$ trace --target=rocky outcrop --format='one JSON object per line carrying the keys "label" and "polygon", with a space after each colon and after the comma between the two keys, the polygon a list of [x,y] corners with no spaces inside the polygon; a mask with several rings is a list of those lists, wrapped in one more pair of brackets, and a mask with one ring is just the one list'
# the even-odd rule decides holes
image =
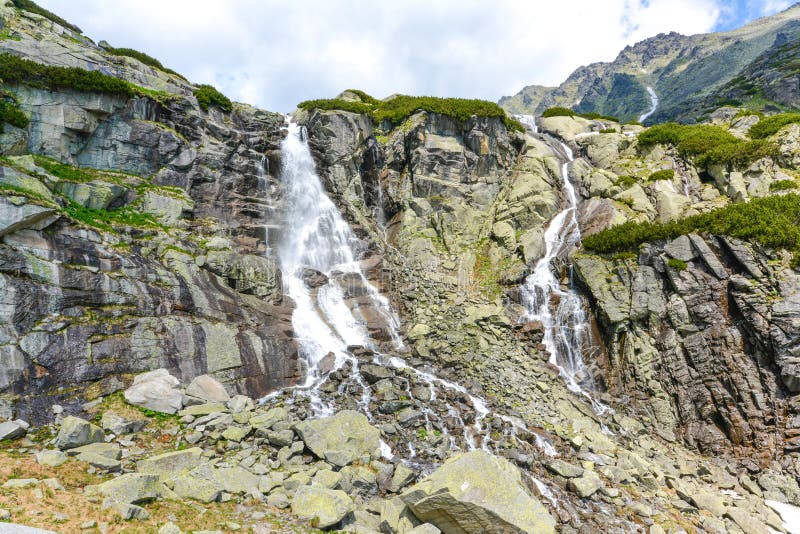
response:
{"label": "rocky outcrop", "polygon": [[782,450],[797,450],[793,415],[784,419],[783,412],[794,413],[798,386],[797,329],[800,319],[797,274],[779,259],[756,247],[729,238],[689,235],[662,245],[648,245],[641,250],[637,260],[611,260],[579,254],[575,259],[576,274],[594,303],[609,354],[605,380],[615,394],[631,396],[664,437],[671,438],[673,433],[706,453],[720,453],[732,447],[753,456],[779,457]]}

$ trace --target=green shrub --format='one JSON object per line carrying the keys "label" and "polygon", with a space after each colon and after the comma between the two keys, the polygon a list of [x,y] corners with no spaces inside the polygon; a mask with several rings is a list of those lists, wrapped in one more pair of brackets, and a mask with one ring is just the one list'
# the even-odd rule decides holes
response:
{"label": "green shrub", "polygon": [[632,209],[634,204],[634,202],[633,198],[627,197],[622,197],[615,200],[618,200],[616,201]]}
{"label": "green shrub", "polygon": [[570,116],[568,117],[576,116],[577,112],[569,108],[561,107],[557,106],[546,109],[542,114],[542,117],[545,118],[563,116]]}
{"label": "green shrub", "polygon": [[145,96],[158,100],[169,97],[169,95],[137,86],[124,80],[95,71],[89,71],[77,68],[69,68],[44,65],[5,53],[0,53],[0,79],[7,84],[20,84],[35,88],[50,90],[57,89],[71,89],[83,92],[103,93],[131,97],[138,95]]}
{"label": "green shrub", "polygon": [[377,106],[381,104],[381,101],[375,98],[363,91],[356,89],[348,89],[344,92],[349,92],[355,94],[360,98],[362,102],[369,104],[373,106]]}
{"label": "green shrub", "polygon": [[628,251],[623,251],[625,252],[620,252],[616,253],[611,256],[612,260],[621,261],[635,260],[639,257],[636,253]]}
{"label": "green shrub", "polygon": [[29,119],[17,105],[16,102],[9,97],[4,98],[0,94],[0,133],[3,133],[4,129],[3,127],[6,123],[19,128],[24,128],[29,124]]}
{"label": "green shrub", "polygon": [[232,102],[224,95],[211,85],[203,84],[198,86],[194,93],[201,108],[206,112],[212,105],[226,112],[230,112],[232,109]]}
{"label": "green shrub", "polygon": [[340,110],[363,114],[370,114],[377,123],[388,121],[395,125],[399,124],[415,112],[420,110],[444,115],[461,120],[467,120],[474,115],[486,117],[502,117],[508,130],[524,131],[522,124],[507,115],[501,107],[492,102],[473,99],[426,97],[416,97],[404,95],[399,95],[387,101],[380,101],[360,91],[354,90],[347,90],[359,95],[363,102],[352,102],[341,99],[322,99],[305,101],[298,104],[298,108],[306,110],[318,109],[323,110]]}
{"label": "green shrub", "polygon": [[644,223],[628,222],[583,238],[583,245],[588,250],[600,253],[608,253],[634,250],[643,243],[655,241],[670,240],[694,232],[703,232],[715,235],[724,235],[746,240],[754,240],[769,248],[790,250],[795,256],[795,264],[800,258],[800,195],[793,193],[752,199],[749,203],[734,204],[706,213],[695,215],[681,220],[664,223]]}
{"label": "green shrub", "polygon": [[783,127],[789,124],[800,122],[800,113],[785,113],[766,117],[751,127],[749,131],[749,136],[753,139],[764,139],[776,133]]}
{"label": "green shrub", "polygon": [[789,190],[798,189],[798,184],[796,180],[790,179],[785,179],[783,180],[779,180],[771,183],[769,187],[770,191],[774,192],[779,191],[784,191]]}
{"label": "green shrub", "polygon": [[613,128],[606,128],[608,129],[604,129],[600,130],[599,134],[610,134],[617,133],[617,130]]}
{"label": "green shrub", "polygon": [[660,170],[653,173],[648,177],[647,181],[652,182],[662,180],[666,180],[670,181],[674,178],[675,172],[673,169],[663,169],[665,170]]}
{"label": "green shrub", "polygon": [[616,122],[620,122],[618,118],[613,116],[605,115],[593,112],[589,112],[585,113],[581,113],[577,115],[581,117],[590,120],[602,120]]}
{"label": "green shrub", "polygon": [[361,102],[348,101],[341,99],[319,99],[304,101],[298,104],[298,109],[311,110],[316,109],[324,111],[333,110],[338,110],[362,114],[368,114],[372,112],[374,108],[372,105]]}
{"label": "green shrub", "polygon": [[758,116],[762,118],[764,117],[764,113],[762,112],[744,108],[745,109],[741,109],[734,115],[733,120],[743,117],[748,116]]}
{"label": "green shrub", "polygon": [[726,143],[712,149],[697,158],[696,162],[698,166],[703,167],[714,164],[745,166],[764,157],[776,157],[779,153],[779,148],[775,143],[762,139],[748,141],[740,141],[733,143]]}
{"label": "green shrub", "polygon": [[753,141],[744,141],[734,136],[723,127],[708,125],[682,125],[674,123],[666,123],[654,126],[640,133],[638,137],[640,147],[646,147],[658,144],[667,144],[675,146],[683,157],[694,157],[697,165],[701,167],[716,164],[746,165],[763,157],[774,156],[777,152],[777,147],[773,144],[759,140]]}
{"label": "green shrub", "polygon": [[686,262],[675,258],[671,258],[666,262],[669,267],[678,271],[682,271],[687,270],[688,266]]}
{"label": "green shrub", "polygon": [[12,0],[13,4],[16,8],[40,15],[64,27],[69,29],[78,34],[82,34],[82,30],[78,27],[68,22],[62,18],[47,10],[41,7],[31,0]]}
{"label": "green shrub", "polygon": [[180,78],[186,80],[183,76],[175,71],[167,68],[158,60],[142,52],[129,48],[111,48],[105,49],[109,53],[113,55],[131,57],[146,65],[156,68],[166,73],[172,74]]}
{"label": "green shrub", "polygon": [[628,188],[636,184],[639,180],[634,176],[627,175],[619,176],[615,182],[615,185],[625,188]]}

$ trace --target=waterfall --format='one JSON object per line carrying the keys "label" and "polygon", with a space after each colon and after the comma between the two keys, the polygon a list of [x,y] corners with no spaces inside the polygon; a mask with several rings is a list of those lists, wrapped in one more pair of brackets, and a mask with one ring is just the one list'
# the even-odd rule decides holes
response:
{"label": "waterfall", "polygon": [[[390,367],[426,385],[429,391],[429,402],[435,400],[443,389],[467,398],[475,421],[470,425],[464,424],[460,407],[450,405],[448,417],[462,422],[449,430],[442,417],[430,408],[426,402],[414,399],[409,382],[406,389],[407,396],[423,414],[427,430],[433,430],[433,419],[437,417],[437,425],[448,438],[452,449],[458,448],[455,437],[449,431],[458,430],[467,449],[499,447],[483,423],[491,413],[485,400],[469,393],[464,386],[411,366],[398,355],[386,355],[379,352],[361,317],[348,306],[346,297],[354,276],[389,329],[396,350],[404,349],[399,333],[399,321],[387,298],[366,280],[355,254],[359,241],[323,188],[307,143],[305,128],[289,121],[287,137],[281,143],[282,161],[281,183],[284,189],[286,232],[278,246],[278,256],[283,274],[285,291],[295,302],[292,323],[300,355],[306,366],[306,376],[303,382],[285,391],[308,396],[316,416],[332,415],[334,407],[321,388],[332,371],[342,369],[348,362],[351,367],[349,383],[358,385],[363,393],[357,407],[372,421],[374,415],[370,412],[371,390],[360,374],[357,358],[348,352],[349,346],[362,346],[376,351],[372,363]],[[546,455],[553,456],[557,453],[549,442],[517,420],[504,415],[492,414],[507,425],[502,436],[517,436],[519,431],[533,436],[537,445]],[[327,276],[327,283],[311,284],[306,283],[308,272]],[[409,441],[401,445],[407,450],[407,461],[417,455],[413,442]],[[388,444],[382,442],[381,450],[384,457],[391,458],[394,454]],[[277,391],[264,398],[262,403],[275,398],[283,392]],[[348,394],[340,387],[338,394]]]}
{"label": "waterfall", "polygon": [[[305,382],[299,387],[308,391],[315,411],[321,415],[332,413],[332,407],[322,401],[318,389],[328,372],[341,368],[348,361],[353,367],[353,378],[364,390],[363,404],[369,404],[369,389],[358,374],[358,360],[347,352],[347,346],[362,346],[374,350],[375,344],[368,334],[363,318],[357,317],[345,301],[354,278],[342,275],[352,274],[365,287],[374,307],[390,326],[398,342],[400,337],[396,333],[397,321],[387,302],[366,279],[353,253],[353,247],[358,244],[358,240],[324,190],[316,171],[315,164],[307,144],[305,129],[290,121],[287,134],[281,145],[283,163],[281,179],[285,191],[287,232],[279,246],[278,255],[284,278],[286,293],[296,302],[292,322],[300,354],[307,367]],[[327,277],[328,282],[316,288],[310,288],[305,279],[310,269]]]}
{"label": "waterfall", "polygon": [[650,110],[640,116],[638,122],[642,123],[650,116],[655,112],[659,104],[659,100],[657,95],[652,87],[648,86],[646,89],[650,97],[651,101],[651,106]]}
{"label": "waterfall", "polygon": [[561,169],[566,206],[553,218],[544,234],[545,246],[545,255],[538,261],[530,275],[526,279],[521,289],[522,302],[526,310],[525,320],[541,322],[544,332],[543,343],[549,355],[549,362],[558,368],[569,389],[588,398],[597,412],[604,412],[609,409],[593,399],[580,385],[586,378],[586,370],[582,355],[589,333],[589,320],[580,297],[575,290],[562,288],[554,262],[566,256],[572,248],[578,244],[581,237],[577,214],[577,195],[569,177],[569,165],[574,159],[572,150],[561,142],[561,147],[566,157]]}
{"label": "waterfall", "polygon": [[534,134],[538,133],[538,127],[536,124],[534,115],[526,115],[522,114],[520,115],[515,115],[514,117]]}

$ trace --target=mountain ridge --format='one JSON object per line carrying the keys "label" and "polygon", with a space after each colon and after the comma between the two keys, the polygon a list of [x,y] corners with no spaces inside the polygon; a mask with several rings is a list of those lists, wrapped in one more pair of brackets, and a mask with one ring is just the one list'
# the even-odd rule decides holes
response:
{"label": "mountain ridge", "polygon": [[[659,109],[647,120],[652,123],[674,120],[690,122],[720,106],[726,97],[715,92],[758,59],[779,41],[794,41],[799,35],[800,7],[800,2],[780,13],[753,21],[735,30],[687,36],[674,32],[662,33],[626,47],[610,62],[598,62],[577,68],[559,87],[527,86],[515,95],[502,97],[498,103],[511,113],[540,115],[547,107],[566,106],[581,112],[592,112],[618,116],[624,121],[634,120],[647,111],[647,87],[653,87],[659,98]],[[800,104],[798,89],[792,86],[770,99],[760,98],[767,84],[764,80],[751,94],[736,103],[763,111],[796,110]]]}

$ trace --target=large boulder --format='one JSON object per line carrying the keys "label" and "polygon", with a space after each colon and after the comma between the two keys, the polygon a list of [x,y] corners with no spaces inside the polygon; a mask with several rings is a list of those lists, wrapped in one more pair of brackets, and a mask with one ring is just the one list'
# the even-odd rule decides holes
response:
{"label": "large boulder", "polygon": [[298,489],[292,502],[292,513],[302,519],[310,521],[317,527],[323,529],[331,527],[341,522],[347,514],[351,513],[355,507],[351,498],[344,491],[327,489],[319,486],[303,486]]}
{"label": "large boulder", "polygon": [[294,428],[309,450],[319,458],[324,459],[330,463],[342,467],[351,463],[362,456],[380,457],[380,434],[379,430],[371,426],[366,416],[354,411],[345,410],[333,416],[297,423]]}
{"label": "large boulder", "polygon": [[54,442],[55,446],[62,450],[72,449],[93,443],[101,443],[105,441],[105,435],[102,429],[80,418],[72,416],[67,416],[62,421],[59,432]]}
{"label": "large boulder", "polygon": [[519,470],[506,460],[480,450],[476,450],[453,458],[402,495],[402,499],[419,519],[434,525],[444,532],[456,534],[466,533],[503,532],[548,534],[555,532],[555,522],[543,505],[531,495],[522,482]]}
{"label": "large boulder", "polygon": [[133,405],[159,412],[171,414],[175,414],[183,405],[183,394],[176,387],[179,383],[178,379],[174,377],[165,369],[159,369],[136,376],[132,386],[123,392],[127,402]]}
{"label": "large boulder", "polygon": [[194,378],[185,391],[186,395],[209,402],[226,402],[230,400],[230,396],[220,382],[208,375],[201,375]]}
{"label": "large boulder", "polygon": [[0,197],[0,236],[12,233],[22,229],[29,228],[40,229],[47,226],[59,217],[53,208],[41,206],[35,203],[30,202],[27,198],[20,196],[9,197],[5,196]]}
{"label": "large boulder", "polygon": [[0,423],[0,441],[9,440],[13,440],[23,436],[27,433],[28,425],[25,421],[8,421]]}
{"label": "large boulder", "polygon": [[185,472],[193,469],[199,465],[201,461],[202,449],[195,447],[186,450],[170,452],[140,460],[137,464],[137,471],[141,473],[158,475],[162,479],[168,479],[173,478]]}
{"label": "large boulder", "polygon": [[132,504],[136,504],[151,501],[161,497],[161,486],[158,475],[150,474],[130,473],[125,474],[96,486],[87,487],[87,492],[101,495],[119,503]]}

